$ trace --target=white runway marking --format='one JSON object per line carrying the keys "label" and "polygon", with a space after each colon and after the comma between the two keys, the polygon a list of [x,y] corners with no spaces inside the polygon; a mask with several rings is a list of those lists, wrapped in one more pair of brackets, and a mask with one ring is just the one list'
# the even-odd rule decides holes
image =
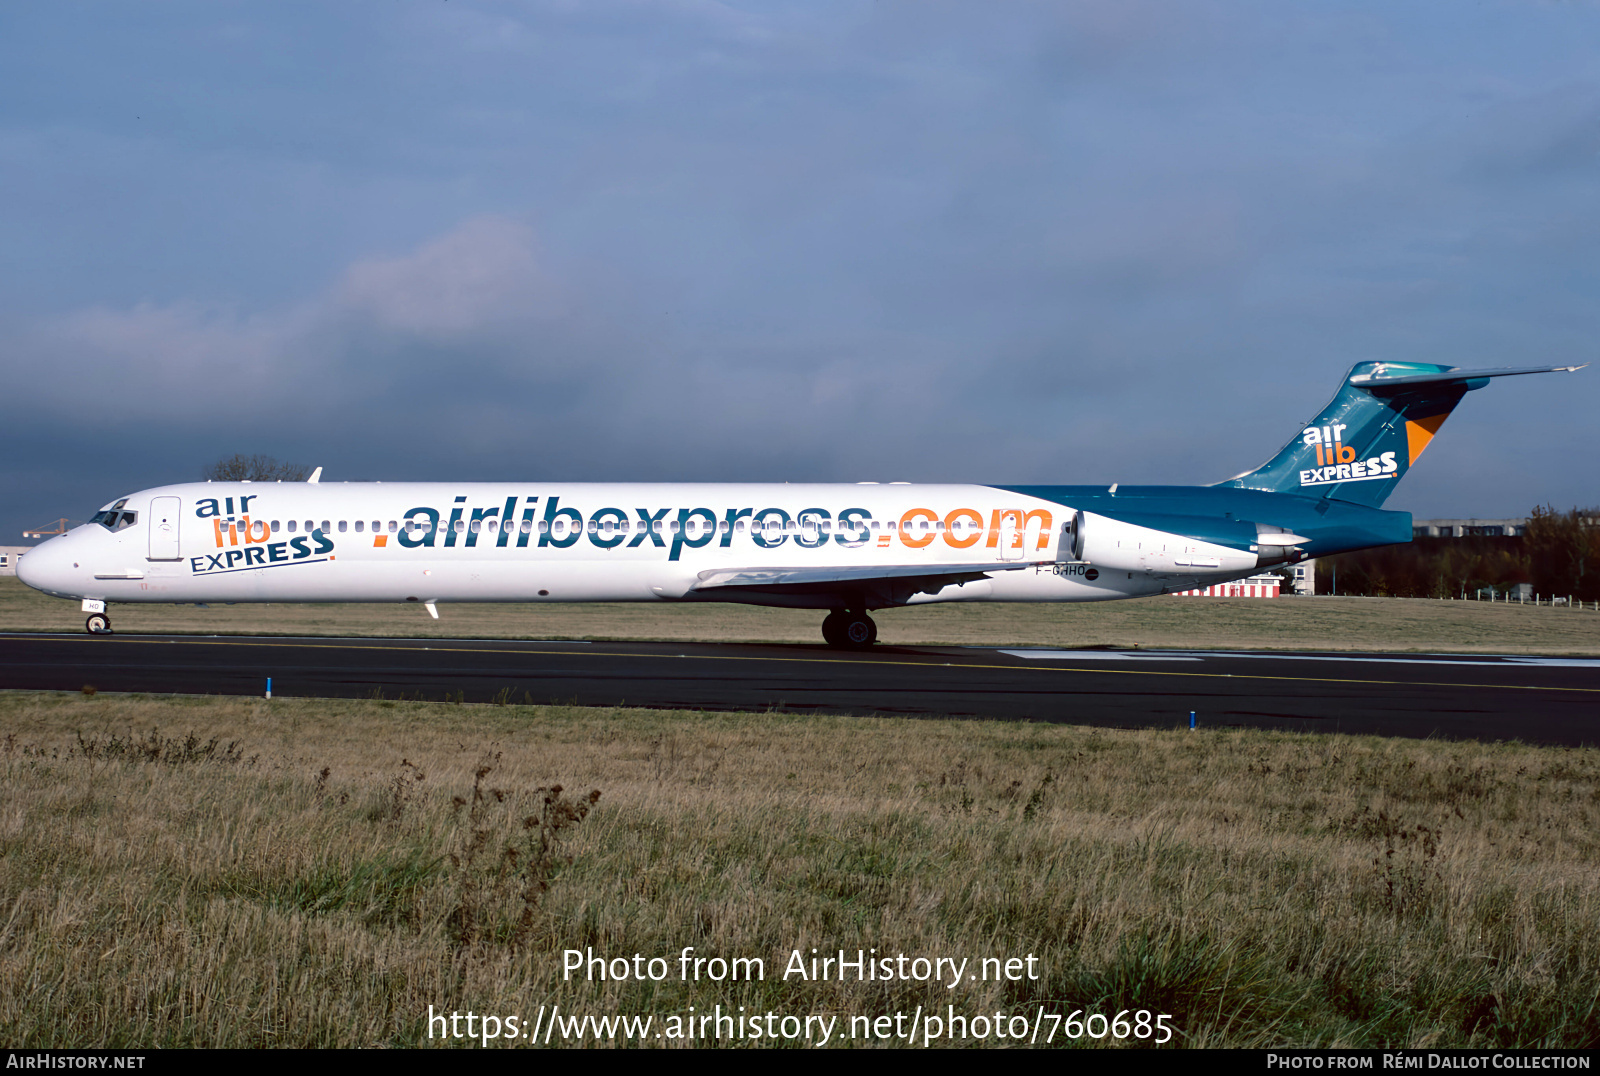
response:
{"label": "white runway marking", "polygon": [[1313,655],[1260,652],[1175,652],[1009,649],[998,652],[1030,660],[1132,660],[1155,661],[1198,661],[1209,658],[1246,659],[1351,663],[1372,663],[1462,666],[1528,666],[1586,668],[1600,671],[1600,659],[1508,656],[1479,659],[1438,656]]}
{"label": "white runway marking", "polygon": [[1203,657],[1187,655],[1161,654],[1142,652],[1100,651],[1043,650],[1001,650],[1000,653],[1027,659],[1044,660],[1133,660],[1156,661],[1200,661]]}

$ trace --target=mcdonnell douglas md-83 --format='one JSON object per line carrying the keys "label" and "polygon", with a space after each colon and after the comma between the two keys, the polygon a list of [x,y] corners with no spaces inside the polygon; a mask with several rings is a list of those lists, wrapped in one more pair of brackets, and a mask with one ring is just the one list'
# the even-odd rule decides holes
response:
{"label": "mcdonnell douglas md-83", "polygon": [[441,602],[730,602],[827,610],[822,637],[836,647],[869,647],[877,638],[870,610],[938,601],[1097,601],[1192,590],[1312,557],[1411,540],[1411,516],[1380,508],[1464,395],[1499,376],[1575,370],[1582,367],[1465,369],[1411,362],[1362,362],[1350,370],[1331,402],[1263,467],[1210,486],[810,484],[320,483],[320,468],[307,483],[181,483],[116,498],[84,525],[39,545],[18,562],[21,580],[46,594],[82,601],[90,633],[110,632],[107,603],[368,602]]}

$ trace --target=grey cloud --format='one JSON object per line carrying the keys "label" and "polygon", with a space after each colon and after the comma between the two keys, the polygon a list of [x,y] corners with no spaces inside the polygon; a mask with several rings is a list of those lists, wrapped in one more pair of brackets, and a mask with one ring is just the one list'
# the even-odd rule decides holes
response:
{"label": "grey cloud", "polygon": [[379,327],[439,338],[484,332],[494,327],[548,319],[560,314],[561,300],[556,284],[535,262],[530,229],[504,218],[484,217],[468,221],[410,254],[395,258],[363,260],[346,269],[338,289],[337,304],[352,313],[367,316]]}
{"label": "grey cloud", "polygon": [[[339,477],[1211,481],[1258,463],[1319,405],[1349,362],[1386,356],[1481,364],[1584,360],[1596,332],[1595,91],[1581,53],[1552,44],[1590,28],[1593,15],[1562,7],[1524,18],[1462,11],[1446,36],[1426,16],[1377,4],[1314,12],[1271,4],[848,4],[748,9],[716,4],[450,3],[387,12],[182,9],[154,28],[108,15],[63,53],[38,29],[0,47],[24,101],[0,127],[0,157],[17,209],[0,226],[0,265],[15,395],[0,401],[0,440],[33,471],[90,484],[189,477],[210,456],[251,450],[327,464]],[[1582,500],[1587,426],[1600,391],[1578,379],[1497,387],[1470,398],[1400,497],[1432,514],[1520,511],[1522,498]]]}

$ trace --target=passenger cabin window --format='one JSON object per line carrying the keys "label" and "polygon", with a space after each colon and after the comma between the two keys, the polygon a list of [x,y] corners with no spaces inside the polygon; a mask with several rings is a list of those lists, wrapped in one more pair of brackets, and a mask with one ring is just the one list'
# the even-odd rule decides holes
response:
{"label": "passenger cabin window", "polygon": [[325,534],[331,531],[330,521],[322,521],[321,528]]}
{"label": "passenger cabin window", "polygon": [[[364,522],[359,520],[355,522],[355,531],[360,534],[364,529]],[[341,523],[341,530],[343,529],[343,525]]]}
{"label": "passenger cabin window", "polygon": [[347,531],[347,521],[340,520],[338,524],[338,530],[341,534]]}
{"label": "passenger cabin window", "polygon": [[289,520],[287,524],[287,531],[292,534],[297,532],[297,521]]}
{"label": "passenger cabin window", "polygon": [[277,533],[280,529],[280,521],[274,520],[270,522],[270,529],[273,533]]}

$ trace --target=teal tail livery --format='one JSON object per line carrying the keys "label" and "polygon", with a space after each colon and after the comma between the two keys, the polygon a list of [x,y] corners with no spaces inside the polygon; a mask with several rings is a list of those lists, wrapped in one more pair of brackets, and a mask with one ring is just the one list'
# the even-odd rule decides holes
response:
{"label": "teal tail livery", "polygon": [[1196,590],[1304,559],[1411,540],[1411,516],[1381,507],[1465,394],[1503,376],[1577,370],[1580,366],[1469,370],[1429,364],[1364,362],[1351,369],[1328,406],[1265,466],[1212,486],[907,484],[837,484],[361,483],[320,481],[321,467],[305,482],[207,482],[163,486],[119,497],[79,527],[26,552],[16,570],[23,583],[53,596],[81,601],[90,633],[109,634],[112,603],[366,602],[422,604],[436,617],[439,602],[724,602],[825,610],[821,635],[833,647],[868,648],[877,638],[871,610],[946,601],[1060,602],[1100,601]]}
{"label": "teal tail livery", "polygon": [[1582,367],[1540,367],[1469,370],[1423,363],[1365,362],[1355,365],[1327,407],[1269,462],[1256,470],[1220,484],[1224,486],[1306,495],[1379,508],[1432,440],[1465,393],[1487,386],[1494,377],[1576,370]]}

